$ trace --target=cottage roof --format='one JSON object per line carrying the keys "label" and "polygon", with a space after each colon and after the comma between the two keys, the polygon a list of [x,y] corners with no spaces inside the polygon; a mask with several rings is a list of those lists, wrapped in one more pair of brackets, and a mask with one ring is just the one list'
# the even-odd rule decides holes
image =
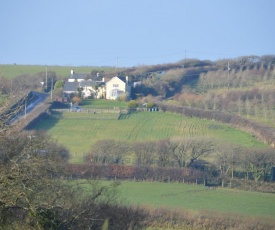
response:
{"label": "cottage roof", "polygon": [[83,81],[79,83],[79,86],[82,87],[87,87],[85,86],[89,87],[92,87],[96,85],[96,82],[94,81]]}
{"label": "cottage roof", "polygon": [[124,76],[117,76],[118,78],[124,82],[126,82],[126,77]]}
{"label": "cottage roof", "polygon": [[95,82],[100,86],[105,86],[106,84],[107,83],[100,81]]}
{"label": "cottage roof", "polygon": [[123,76],[116,76],[112,78],[107,78],[106,81],[106,83],[117,77],[119,79],[125,83],[127,82],[127,77]]}
{"label": "cottage roof", "polygon": [[64,86],[63,91],[68,91],[72,92],[73,91],[77,92],[77,88],[79,87],[79,83],[77,82],[65,82]]}
{"label": "cottage roof", "polygon": [[83,73],[74,73],[70,75],[69,78],[70,79],[86,79],[88,75],[89,74]]}

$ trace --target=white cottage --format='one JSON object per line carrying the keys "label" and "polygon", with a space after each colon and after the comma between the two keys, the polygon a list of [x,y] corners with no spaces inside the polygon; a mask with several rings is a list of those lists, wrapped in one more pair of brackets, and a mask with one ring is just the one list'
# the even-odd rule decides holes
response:
{"label": "white cottage", "polygon": [[75,73],[74,70],[71,70],[71,74],[68,78],[68,82],[80,82],[85,81],[88,75],[84,73]]}
{"label": "white cottage", "polygon": [[106,99],[111,100],[115,100],[119,98],[123,95],[125,95],[127,99],[130,97],[131,89],[131,87],[128,80],[128,76],[124,77],[120,77],[116,76],[117,77],[114,77],[109,81],[106,83]]}

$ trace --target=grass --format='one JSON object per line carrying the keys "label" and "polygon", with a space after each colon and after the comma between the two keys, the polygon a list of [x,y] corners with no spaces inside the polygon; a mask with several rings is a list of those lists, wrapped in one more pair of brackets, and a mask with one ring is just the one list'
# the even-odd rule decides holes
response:
{"label": "grass", "polygon": [[[207,211],[220,213],[253,217],[274,218],[275,214],[275,195],[268,193],[252,192],[226,188],[218,188],[214,190],[201,185],[191,185],[179,183],[169,183],[147,182],[140,182],[122,181],[119,188],[121,197],[124,201],[130,205],[137,205],[155,208],[163,207],[172,210],[184,210],[196,212],[203,212]],[[111,182],[104,181],[102,185],[109,185]],[[88,193],[89,191],[89,186],[91,185],[85,184]]]}
{"label": "grass", "polygon": [[112,107],[126,108],[127,106],[127,102],[123,101],[111,100],[100,100],[86,99],[81,106],[82,107],[85,109],[96,108],[114,108]]}
{"label": "grass", "polygon": [[83,66],[55,66],[35,65],[6,65],[0,64],[0,76],[2,75],[3,77],[8,78],[13,78],[19,75],[28,74],[32,75],[37,73],[44,72],[46,73],[46,66],[48,72],[53,71],[54,73],[55,71],[57,76],[62,78],[64,77],[68,77],[70,74],[70,70],[73,69],[77,73],[91,73],[91,71],[95,69],[98,70],[103,70],[106,72],[110,72],[114,70],[110,67],[103,67]]}
{"label": "grass", "polygon": [[141,141],[151,141],[174,137],[192,137],[201,136],[218,139],[220,141],[226,141],[230,143],[248,147],[257,146],[265,146],[250,135],[242,131],[211,121],[194,118],[189,118],[174,114],[158,112],[142,112],[138,113],[134,113],[129,116],[125,116],[124,119],[117,120],[117,114],[110,114],[106,113],[101,114],[73,113],[64,113],[58,119],[54,117],[40,121],[33,129],[46,130],[51,136],[69,149],[72,155],[71,162],[75,163],[79,163],[83,162],[83,157],[98,140],[107,139],[112,139],[132,142]]}

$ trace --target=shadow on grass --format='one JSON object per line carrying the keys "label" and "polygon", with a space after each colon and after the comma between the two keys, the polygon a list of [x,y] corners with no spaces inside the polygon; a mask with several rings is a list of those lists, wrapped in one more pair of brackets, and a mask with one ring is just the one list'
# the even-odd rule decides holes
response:
{"label": "shadow on grass", "polygon": [[129,119],[132,114],[136,113],[136,111],[130,111],[127,113],[120,113],[119,118],[118,116],[118,120]]}
{"label": "shadow on grass", "polygon": [[122,113],[121,113],[118,119],[118,120],[129,119],[130,115],[129,113],[124,113],[126,114]]}
{"label": "shadow on grass", "polygon": [[59,120],[62,116],[62,113],[60,112],[55,112],[51,114],[46,113],[42,113],[25,127],[25,130],[29,131],[32,130],[49,130],[54,127]]}

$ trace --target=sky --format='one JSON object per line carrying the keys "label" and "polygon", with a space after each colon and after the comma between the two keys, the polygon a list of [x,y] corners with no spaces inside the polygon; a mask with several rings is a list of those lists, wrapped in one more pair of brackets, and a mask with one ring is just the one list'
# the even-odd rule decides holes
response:
{"label": "sky", "polygon": [[0,64],[64,65],[75,66],[107,66],[128,67],[144,65],[171,63],[190,58],[215,61],[220,59],[235,58],[242,56],[275,54],[275,21],[274,14],[275,0],[76,0],[0,0]]}

